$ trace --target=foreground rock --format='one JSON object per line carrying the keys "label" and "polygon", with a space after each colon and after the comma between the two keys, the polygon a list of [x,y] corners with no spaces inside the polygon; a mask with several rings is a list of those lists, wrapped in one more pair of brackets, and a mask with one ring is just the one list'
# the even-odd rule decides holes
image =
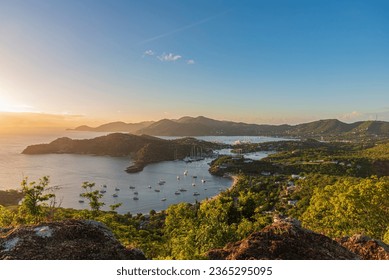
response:
{"label": "foreground rock", "polygon": [[278,259],[287,260],[353,260],[361,258],[340,245],[335,241],[325,236],[303,228],[296,222],[292,221],[278,221],[269,226],[265,227],[262,231],[254,233],[243,240],[232,244],[228,244],[225,248],[213,250],[209,251],[207,255],[209,259],[246,260],[252,260],[269,259],[274,260]]}
{"label": "foreground rock", "polygon": [[366,236],[357,234],[351,237],[345,237],[337,240],[340,244],[356,254],[358,254],[362,259],[367,260],[389,260],[389,246],[381,241],[370,238]]}
{"label": "foreground rock", "polygon": [[24,226],[13,229],[2,229],[0,232],[0,259],[39,260],[109,260],[132,260],[139,259],[144,260],[145,256],[140,250],[131,248],[126,248],[114,237],[112,233],[106,226],[101,223],[93,221],[68,220],[61,222],[46,223],[36,226]]}

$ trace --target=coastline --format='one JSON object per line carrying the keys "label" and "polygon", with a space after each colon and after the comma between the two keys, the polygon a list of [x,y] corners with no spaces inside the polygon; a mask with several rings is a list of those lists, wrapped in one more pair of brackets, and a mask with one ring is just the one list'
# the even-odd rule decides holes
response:
{"label": "coastline", "polygon": [[239,176],[238,175],[226,174],[227,177],[231,178],[232,182],[232,185],[225,191],[229,191],[231,190],[235,187],[239,180]]}
{"label": "coastline", "polygon": [[231,179],[232,181],[232,183],[230,187],[223,191],[208,199],[202,200],[206,202],[208,201],[211,201],[215,199],[219,198],[222,193],[230,191],[235,187],[239,180],[239,176],[237,175],[229,174],[227,173],[222,176],[223,177],[227,177]]}

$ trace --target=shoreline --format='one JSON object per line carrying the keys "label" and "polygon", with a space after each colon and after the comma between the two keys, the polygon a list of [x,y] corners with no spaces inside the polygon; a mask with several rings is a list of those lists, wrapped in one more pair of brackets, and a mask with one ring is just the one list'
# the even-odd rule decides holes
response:
{"label": "shoreline", "polygon": [[225,191],[229,191],[233,189],[236,185],[239,180],[239,175],[226,174],[226,177],[231,178],[232,182],[231,186]]}
{"label": "shoreline", "polygon": [[222,177],[227,177],[231,179],[232,181],[232,183],[230,187],[225,190],[220,192],[214,196],[208,199],[204,199],[205,202],[213,200],[219,198],[222,193],[230,191],[235,187],[239,180],[239,175],[234,175],[225,173]]}

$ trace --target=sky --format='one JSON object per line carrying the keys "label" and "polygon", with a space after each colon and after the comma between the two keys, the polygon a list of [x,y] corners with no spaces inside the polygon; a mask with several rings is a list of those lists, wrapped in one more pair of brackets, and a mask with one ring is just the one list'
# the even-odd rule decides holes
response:
{"label": "sky", "polygon": [[375,119],[389,121],[389,2],[370,0],[337,1],[225,0],[134,0],[130,1],[108,0],[0,0],[0,112],[25,112],[72,117],[84,123],[115,121],[136,122],[146,120],[173,119],[185,116],[205,116],[221,120],[241,121],[250,123],[293,124],[322,119],[336,118],[346,122]]}

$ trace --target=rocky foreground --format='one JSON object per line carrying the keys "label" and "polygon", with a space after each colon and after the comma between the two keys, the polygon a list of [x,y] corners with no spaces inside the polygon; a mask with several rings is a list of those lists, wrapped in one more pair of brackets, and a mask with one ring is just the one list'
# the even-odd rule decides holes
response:
{"label": "rocky foreground", "polygon": [[[61,222],[45,223],[35,226],[24,226],[5,229],[0,227],[0,259],[40,260],[146,260],[145,255],[138,249],[125,247],[117,240],[106,226],[98,222],[87,220],[68,220]],[[276,222],[260,231],[250,235],[245,239],[235,243],[228,244],[225,248],[212,250],[207,253],[207,258],[213,260],[325,260],[389,260],[389,246],[380,241],[374,240],[362,235],[356,235],[335,240],[301,227],[297,221],[282,220]]]}
{"label": "rocky foreground", "polygon": [[389,246],[381,241],[379,240],[372,239],[368,237],[363,235],[358,234],[351,237],[346,237],[338,239],[337,240],[340,244],[349,250],[360,256],[363,260],[389,260]]}
{"label": "rocky foreground", "polygon": [[132,248],[126,248],[115,238],[110,230],[103,224],[95,221],[85,220],[67,220],[62,222],[44,223],[37,226],[24,226],[11,229],[0,229],[0,259],[19,260],[142,260],[146,259],[144,255],[140,250]]}
{"label": "rocky foreground", "polygon": [[278,221],[258,232],[253,233],[245,239],[234,243],[228,244],[225,248],[212,250],[208,252],[207,257],[214,260],[330,260],[389,259],[389,247],[381,242],[373,241],[366,237],[352,238],[344,238],[338,242],[328,237],[303,228],[299,225],[298,221],[283,221]]}

